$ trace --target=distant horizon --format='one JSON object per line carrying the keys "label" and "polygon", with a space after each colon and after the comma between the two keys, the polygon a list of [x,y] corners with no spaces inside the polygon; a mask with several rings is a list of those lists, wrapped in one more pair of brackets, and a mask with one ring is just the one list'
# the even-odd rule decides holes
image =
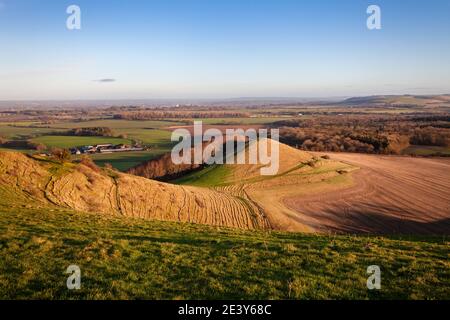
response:
{"label": "distant horizon", "polygon": [[297,102],[302,101],[306,103],[310,102],[331,101],[342,101],[353,98],[385,97],[415,96],[415,97],[438,96],[450,96],[450,92],[448,93],[431,93],[417,94],[413,93],[399,94],[380,94],[358,95],[332,96],[303,97],[301,96],[266,96],[221,97],[213,98],[215,97],[177,98],[118,98],[110,99],[106,98],[86,99],[22,99],[0,100],[0,103],[17,102],[27,102],[31,103],[36,102],[120,102],[128,101],[133,102],[142,102],[146,101],[151,102],[191,102],[199,101],[210,102],[231,102],[235,101],[238,102],[266,100],[268,101],[283,100],[291,100]]}

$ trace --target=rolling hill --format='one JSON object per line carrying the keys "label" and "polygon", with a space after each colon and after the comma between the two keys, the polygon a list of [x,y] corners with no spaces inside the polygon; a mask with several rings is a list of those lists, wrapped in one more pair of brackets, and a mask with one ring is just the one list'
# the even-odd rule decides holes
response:
{"label": "rolling hill", "polygon": [[[269,229],[310,232],[316,231],[293,218],[296,213],[284,205],[283,198],[310,188],[318,182],[332,185],[349,182],[347,172],[351,170],[351,166],[334,161],[317,158],[306,152],[301,151],[279,143],[280,161],[278,174],[273,176],[260,176],[261,164],[243,165],[220,165],[212,166],[186,176],[181,179],[183,183],[175,184],[161,182],[111,170],[88,166],[80,163],[59,163],[47,158],[32,157],[12,152],[0,152],[0,185],[9,187],[10,191],[43,206],[50,205],[85,212],[157,220],[185,222],[250,229],[265,230]],[[243,152],[248,153],[248,148]]]}
{"label": "rolling hill", "polygon": [[425,107],[429,108],[438,107],[450,107],[450,95],[444,94],[442,95],[378,95],[362,97],[352,97],[340,102],[341,105],[356,106],[366,107],[371,106],[375,107],[379,106],[383,107],[387,106],[398,107]]}
{"label": "rolling hill", "polygon": [[160,220],[188,222],[235,227],[246,229],[268,229],[270,226],[263,212],[250,201],[244,197],[238,197],[219,191],[188,186],[178,186],[159,182],[114,171],[93,168],[80,164],[67,163],[61,164],[45,159],[34,159],[22,154],[10,152],[0,152],[0,185],[18,195],[43,206],[50,205],[82,211],[121,216]]}
{"label": "rolling hill", "polygon": [[446,159],[434,159],[343,153],[311,153],[298,150],[280,143],[280,170],[276,176],[259,176],[260,165],[223,165],[206,168],[177,180],[177,183],[207,187],[237,196],[244,195],[260,207],[274,229],[299,232],[392,234],[450,234],[450,209],[448,200],[450,196],[450,161]]}
{"label": "rolling hill", "polygon": [[[284,202],[283,198],[296,196],[329,188],[335,188],[344,187],[351,184],[350,172],[357,169],[357,167],[340,162],[317,157],[310,153],[293,148],[277,141],[279,152],[279,167],[278,174],[271,176],[262,176],[259,171],[263,164],[227,164],[208,167],[198,172],[194,172],[174,181],[176,183],[184,185],[192,185],[212,188],[216,190],[238,196],[246,196],[261,208],[273,228],[279,230],[307,232],[315,232],[317,231],[301,221],[299,213],[289,208]],[[248,147],[243,151],[248,160]],[[267,144],[269,153],[271,144]]]}

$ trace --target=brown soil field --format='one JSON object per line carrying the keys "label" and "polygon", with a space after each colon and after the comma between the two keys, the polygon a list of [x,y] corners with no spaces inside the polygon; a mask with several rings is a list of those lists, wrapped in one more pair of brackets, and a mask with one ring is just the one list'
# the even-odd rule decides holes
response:
{"label": "brown soil field", "polygon": [[[352,165],[361,168],[351,174],[353,183],[349,186],[332,190],[319,190],[313,194],[288,197],[284,197],[284,202],[288,208],[297,212],[297,217],[292,217],[318,232],[355,233],[394,234],[450,234],[450,159],[440,158],[418,158],[340,153],[326,153],[331,159]],[[325,154],[320,152],[317,156]]]}

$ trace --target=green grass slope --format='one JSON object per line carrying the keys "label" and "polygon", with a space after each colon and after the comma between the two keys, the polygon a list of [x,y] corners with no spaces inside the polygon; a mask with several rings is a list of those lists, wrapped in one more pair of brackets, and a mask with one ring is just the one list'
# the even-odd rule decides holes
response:
{"label": "green grass slope", "polygon": [[69,148],[84,146],[88,145],[107,144],[128,144],[132,142],[127,139],[116,138],[110,137],[72,136],[40,136],[40,137],[32,139],[33,142],[38,143],[44,144],[48,147]]}
{"label": "green grass slope", "polygon": [[172,181],[174,183],[184,185],[189,185],[203,187],[211,187],[223,185],[230,175],[232,170],[229,166],[225,165],[211,165],[200,170],[192,172]]}
{"label": "green grass slope", "polygon": [[[450,299],[450,278],[448,238],[396,238],[339,236],[335,237],[276,232],[248,232],[235,229],[221,228],[189,224],[147,221],[136,219],[82,213],[54,207],[46,207],[30,202],[26,195],[18,195],[4,185],[0,187],[0,299],[228,299]],[[382,290],[369,291],[366,287],[366,267],[373,264],[381,266]],[[66,288],[66,267],[74,264],[81,268],[81,290],[71,291]]]}

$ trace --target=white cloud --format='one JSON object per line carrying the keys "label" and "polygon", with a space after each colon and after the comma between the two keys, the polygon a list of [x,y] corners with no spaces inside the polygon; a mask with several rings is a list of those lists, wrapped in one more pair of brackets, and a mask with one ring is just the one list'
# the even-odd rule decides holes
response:
{"label": "white cloud", "polygon": [[106,78],[102,79],[94,80],[95,82],[104,83],[109,83],[117,81],[115,80],[117,79],[109,78]]}

